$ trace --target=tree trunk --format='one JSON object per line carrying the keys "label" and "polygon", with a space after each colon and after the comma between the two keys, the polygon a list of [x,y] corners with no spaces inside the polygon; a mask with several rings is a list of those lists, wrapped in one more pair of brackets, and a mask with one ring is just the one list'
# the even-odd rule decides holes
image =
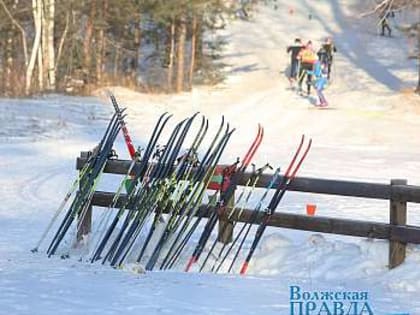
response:
{"label": "tree trunk", "polygon": [[54,21],[55,13],[55,0],[46,0],[47,7],[46,12],[46,48],[45,50],[47,54],[46,58],[47,74],[48,74],[47,79],[47,88],[50,90],[56,90],[56,77],[55,56],[54,37],[55,19]]}
{"label": "tree trunk", "polygon": [[[0,0],[0,3],[3,8],[5,12],[12,22],[14,26],[18,28],[21,34],[22,43],[23,47],[24,58],[25,66],[26,68],[28,65],[28,53],[27,48],[26,33],[24,29],[16,20],[10,12],[7,7],[3,0]],[[14,2],[13,9],[16,9],[19,0],[15,0]]]}
{"label": "tree trunk", "polygon": [[44,72],[44,66],[45,62],[44,58],[45,36],[45,20],[43,0],[37,0],[37,8],[39,11],[39,18],[41,37],[40,45],[38,49],[38,81],[38,85],[39,91],[43,91],[44,89],[44,84],[46,77],[46,72]]}
{"label": "tree trunk", "polygon": [[38,87],[39,91],[43,91],[44,89],[44,73],[43,60],[43,56],[42,45],[40,45],[38,51],[37,59],[38,73]]}
{"label": "tree trunk", "polygon": [[103,57],[104,39],[104,30],[101,28],[98,32],[97,41],[96,60],[96,82],[99,83],[102,81]]}
{"label": "tree trunk", "polygon": [[[12,21],[12,25],[10,27],[7,32],[6,49],[5,59],[6,63],[5,72],[5,95],[7,96],[15,93],[16,88],[13,75],[17,74],[14,68],[15,60],[15,48],[16,40],[15,42],[16,27],[20,28],[20,26],[7,8],[2,0],[2,5]],[[12,6],[12,13],[16,10],[18,2],[19,1],[15,0]]]}
{"label": "tree trunk", "polygon": [[420,95],[420,26],[417,27],[417,31],[418,49],[418,56],[417,60],[418,66],[418,81],[417,86],[415,92],[416,93]]}
{"label": "tree trunk", "polygon": [[5,68],[6,62],[5,64],[6,49],[5,51],[6,44],[6,40],[5,38],[1,38],[0,41],[0,55],[4,56],[4,58],[1,58],[0,61],[0,94],[4,95],[5,93]]}
{"label": "tree trunk", "polygon": [[416,93],[420,95],[420,57],[419,55],[418,62],[418,81],[417,86],[415,92]]}
{"label": "tree trunk", "polygon": [[170,29],[170,33],[169,54],[168,66],[167,75],[167,86],[168,92],[172,91],[173,67],[174,63],[175,45],[175,34],[176,29],[175,26],[175,21],[173,20],[171,22]]}
{"label": "tree trunk", "polygon": [[54,68],[56,74],[60,61],[62,54],[63,49],[66,38],[69,28],[70,18],[70,14],[68,10],[66,13],[66,21],[64,29],[61,37],[59,43],[57,51],[57,56],[55,60],[55,66]]}
{"label": "tree trunk", "polygon": [[191,53],[190,60],[189,79],[189,88],[191,91],[193,83],[193,78],[195,66],[196,45],[197,33],[197,19],[195,15],[194,15],[192,19],[191,41]]}
{"label": "tree trunk", "polygon": [[202,21],[202,17],[201,15],[195,18],[197,19],[196,24],[197,22],[196,29],[196,38],[194,62],[194,70],[201,68],[202,59],[203,53],[203,34]]}
{"label": "tree trunk", "polygon": [[119,70],[117,69],[120,67],[118,67],[120,60],[120,51],[119,47],[115,47],[116,52],[115,50],[114,61],[113,72],[114,80],[117,80]]}
{"label": "tree trunk", "polygon": [[83,44],[83,63],[84,69],[88,75],[89,76],[90,69],[91,65],[91,46],[93,35],[93,24],[96,14],[96,0],[91,0],[90,3],[90,10],[89,15],[87,19],[87,23],[85,33]]}
{"label": "tree trunk", "polygon": [[108,2],[107,0],[103,0],[103,5],[100,12],[102,21],[102,25],[99,29],[97,37],[96,63],[96,79],[98,84],[102,81],[103,73],[104,65],[103,67],[104,60],[103,62],[104,57],[105,45],[105,32],[104,28],[105,28],[106,15],[108,8]]}
{"label": "tree trunk", "polygon": [[184,17],[179,18],[179,23],[178,28],[179,26],[177,41],[177,59],[176,82],[176,92],[178,93],[184,90],[184,70],[185,52],[186,30],[186,23]]}
{"label": "tree trunk", "polygon": [[35,37],[33,43],[31,54],[26,72],[25,89],[25,94],[29,94],[31,90],[32,77],[39,48],[41,40],[41,18],[40,9],[38,5],[38,0],[32,0],[33,13],[34,19],[35,33]]}
{"label": "tree trunk", "polygon": [[5,95],[9,97],[12,87],[12,81],[13,57],[13,45],[14,31],[13,27],[9,29],[6,42],[6,56],[5,77]]}
{"label": "tree trunk", "polygon": [[48,40],[47,20],[48,12],[48,4],[49,0],[40,0],[41,3],[42,1],[42,7],[41,30],[41,48],[42,66],[39,68],[42,69],[42,81],[46,83],[46,88],[48,89],[49,88],[48,79],[48,67],[49,69],[48,60],[48,44],[47,46]]}
{"label": "tree trunk", "polygon": [[136,84],[137,86],[138,82],[139,64],[139,63],[141,51],[141,28],[140,30],[141,24],[141,16],[139,15],[136,19],[136,25],[134,33],[134,42],[136,54],[134,58],[135,58],[134,63],[134,68],[132,71],[132,79]]}

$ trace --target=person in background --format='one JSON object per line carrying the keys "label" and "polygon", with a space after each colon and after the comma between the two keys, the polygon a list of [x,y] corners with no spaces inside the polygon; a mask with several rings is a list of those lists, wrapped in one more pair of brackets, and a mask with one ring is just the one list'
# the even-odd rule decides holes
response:
{"label": "person in background", "polygon": [[289,81],[293,81],[296,80],[297,75],[299,66],[299,61],[297,58],[298,55],[303,46],[300,38],[296,38],[294,41],[294,44],[287,47],[287,51],[288,55],[289,53],[291,54],[290,71]]}
{"label": "person in background", "polygon": [[320,61],[319,60],[315,62],[315,63],[312,71],[307,71],[307,75],[312,75],[314,78],[314,86],[316,90],[318,98],[318,103],[317,101],[316,106],[324,107],[328,106],[327,100],[326,99],[323,93],[323,91],[328,83],[327,74],[327,66]]}
{"label": "person in background", "polygon": [[318,59],[316,54],[313,49],[312,42],[308,41],[304,48],[298,54],[297,58],[300,62],[300,67],[298,76],[299,92],[302,93],[302,84],[305,77],[306,76],[307,91],[307,95],[310,95],[310,93],[312,82],[311,83],[312,76],[309,72],[313,71],[313,67],[315,63]]}
{"label": "person in background", "polygon": [[324,64],[327,70],[327,79],[330,80],[332,64],[333,62],[333,56],[337,51],[336,47],[333,43],[331,38],[327,37],[321,47],[317,54],[319,59],[322,64]]}
{"label": "person in background", "polygon": [[392,30],[389,24],[389,18],[393,18],[395,16],[393,11],[386,10],[385,12],[380,15],[381,32],[380,36],[385,36],[385,29],[388,33],[388,36],[391,37]]}

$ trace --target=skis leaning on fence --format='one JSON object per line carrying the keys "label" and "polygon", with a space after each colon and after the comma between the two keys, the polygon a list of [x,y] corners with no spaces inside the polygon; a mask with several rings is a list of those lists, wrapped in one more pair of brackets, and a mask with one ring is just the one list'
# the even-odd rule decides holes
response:
{"label": "skis leaning on fence", "polygon": [[[266,171],[273,169],[268,163],[259,168],[251,163],[264,137],[264,128],[259,124],[256,135],[243,157],[229,165],[218,165],[235,130],[223,119],[212,137],[205,142],[210,126],[208,119],[203,116],[195,128],[198,112],[176,123],[168,133],[163,145],[159,143],[172,116],[165,112],[159,117],[142,154],[134,148],[125,120],[125,109],[121,109],[115,97],[108,92],[115,111],[109,122],[102,138],[87,158],[85,163],[32,251],[37,252],[59,217],[63,217],[47,248],[48,257],[56,254],[75,221],[77,230],[81,229],[81,225],[91,206],[92,199],[108,161],[116,156],[113,146],[117,136],[121,130],[131,161],[108,206],[101,216],[89,238],[92,245],[88,258],[92,263],[99,260],[114,267],[121,267],[127,262],[143,263],[146,270],[160,269],[164,270],[173,268],[186,260],[185,271],[190,271],[193,265],[197,264],[197,271],[232,272],[247,247],[247,254],[238,272],[245,275],[252,258],[274,213],[297,174],[311,148],[312,140],[307,141],[303,136],[284,174],[280,176],[280,167],[276,168],[261,195],[256,194],[260,179]],[[232,231],[233,242],[224,242],[218,248],[219,240],[211,235],[219,221],[218,233],[220,237]],[[258,199],[256,206],[247,211],[251,200]],[[197,236],[195,245],[191,247],[187,244],[193,239],[193,235]],[[240,221],[244,222],[236,234],[234,229]],[[253,226],[257,226],[255,235],[249,240]],[[242,186],[236,199],[235,194],[239,185]],[[205,199],[209,189],[214,191]],[[245,173],[252,164],[252,172]],[[270,190],[273,195],[269,200]],[[203,219],[208,220],[200,225]],[[125,188],[126,193],[122,199]]]}
{"label": "skis leaning on fence", "polygon": [[288,188],[295,177],[302,164],[306,157],[311,147],[312,143],[312,139],[309,140],[302,154],[300,155],[301,151],[302,151],[305,139],[304,135],[303,135],[300,143],[282,179],[278,184],[275,192],[267,208],[265,209],[263,218],[257,229],[255,236],[248,253],[244,261],[240,270],[240,274],[242,275],[246,273],[251,259],[260,241],[270,219],[270,218],[274,213],[280,202],[284,196]]}

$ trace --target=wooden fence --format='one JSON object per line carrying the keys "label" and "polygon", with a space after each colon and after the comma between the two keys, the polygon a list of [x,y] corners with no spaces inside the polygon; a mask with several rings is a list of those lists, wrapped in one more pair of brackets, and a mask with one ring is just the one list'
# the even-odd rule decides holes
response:
{"label": "wooden fence", "polygon": [[[407,202],[420,203],[420,186],[407,185],[407,181],[400,179],[392,179],[389,184],[384,184],[314,178],[298,177],[293,180],[289,188],[290,191],[341,196],[389,200],[389,223],[381,223],[377,222],[305,215],[275,212],[270,218],[268,226],[278,227],[325,233],[389,240],[389,268],[393,268],[401,264],[405,260],[407,243],[420,244],[420,227],[407,225]],[[89,233],[91,229],[92,211],[92,206],[109,207],[114,196],[113,192],[96,191],[91,202],[91,206],[82,223],[78,232],[79,239],[84,235]],[[104,170],[105,173],[125,175],[128,171],[131,161],[125,160],[109,160]],[[245,209],[239,217],[237,212],[233,214],[233,221],[247,222],[252,214],[252,209]],[[75,165],[79,171],[87,161],[88,152],[82,152]],[[255,187],[266,187],[271,179],[272,175],[262,175]],[[252,174],[246,173],[240,179],[238,185],[244,185]],[[206,208],[203,204],[198,212],[208,218],[210,213],[206,213]],[[219,240],[226,242],[231,241],[231,236],[219,235]],[[126,195],[122,194],[117,203],[117,207],[123,204],[126,199]],[[264,215],[261,211],[255,223],[260,223]],[[220,217],[221,221],[225,222],[226,217]]]}

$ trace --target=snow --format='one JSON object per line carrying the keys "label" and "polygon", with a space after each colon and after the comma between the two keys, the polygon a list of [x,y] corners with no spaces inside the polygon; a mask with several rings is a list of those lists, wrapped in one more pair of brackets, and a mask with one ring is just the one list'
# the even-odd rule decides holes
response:
{"label": "snow", "polygon": [[[407,258],[403,265],[391,271],[387,269],[388,243],[384,241],[280,229],[268,229],[253,259],[247,276],[203,273],[183,273],[180,265],[177,271],[143,273],[139,267],[130,265],[121,270],[78,260],[85,252],[72,250],[70,259],[46,258],[45,243],[38,254],[30,253],[76,175],[74,168],[75,159],[81,151],[91,149],[101,137],[113,108],[99,91],[97,97],[72,97],[53,95],[28,99],[1,99],[0,104],[0,197],[0,314],[117,314],[161,313],[186,314],[289,314],[289,285],[299,285],[308,290],[368,290],[375,314],[389,314],[397,312],[420,314],[418,295],[420,288],[420,247],[408,245]],[[145,144],[160,113],[167,111],[175,114],[172,123],[198,110],[207,116],[215,129],[223,114],[237,129],[223,158],[226,163],[241,155],[254,136],[259,122],[265,127],[265,138],[256,158],[257,165],[268,162],[284,168],[303,133],[312,138],[314,145],[299,175],[316,177],[349,179],[386,183],[392,178],[406,178],[410,184],[420,184],[420,128],[417,109],[418,99],[403,92],[413,85],[416,71],[414,62],[406,59],[406,40],[399,34],[390,39],[375,36],[375,20],[359,19],[355,1],[310,1],[293,1],[294,15],[289,15],[289,1],[278,1],[278,10],[262,5],[252,22],[234,22],[220,34],[230,40],[223,61],[229,64],[226,82],[215,87],[195,87],[192,92],[178,95],[146,95],[117,87],[112,89],[122,105],[127,107],[129,129],[135,144]],[[297,36],[313,40],[317,47],[325,35],[332,35],[338,47],[333,84],[325,92],[334,109],[322,111],[312,110],[309,102],[287,89],[287,80],[284,74],[289,62],[284,48]],[[318,215],[384,222],[388,221],[388,203],[384,201],[295,193],[289,192],[277,211],[305,214],[306,203],[316,203]],[[420,206],[409,203],[408,224],[420,225]],[[99,188],[114,189],[119,182],[115,176],[105,176]],[[115,147],[122,158],[128,156],[121,136]],[[410,19],[409,15],[397,15],[400,20]],[[66,251],[72,246],[69,238]],[[309,11],[314,18],[308,21]]]}

